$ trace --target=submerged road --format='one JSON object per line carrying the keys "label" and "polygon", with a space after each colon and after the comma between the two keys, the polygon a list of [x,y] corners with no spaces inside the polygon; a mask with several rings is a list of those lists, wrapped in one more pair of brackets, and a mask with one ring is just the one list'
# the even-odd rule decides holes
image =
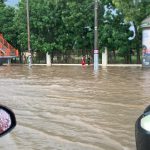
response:
{"label": "submerged road", "polygon": [[61,150],[135,150],[135,144],[134,129],[135,121],[149,103],[150,92],[150,70],[139,67],[114,67],[100,68],[98,72],[94,74],[92,66],[88,66],[84,68],[80,66],[54,66],[50,67],[44,66],[34,66],[29,69],[28,66],[16,66],[0,66],[0,87],[1,91],[0,98],[0,103],[8,106],[13,109],[16,115],[18,123],[15,129],[10,134],[0,139],[0,148],[4,150]]}

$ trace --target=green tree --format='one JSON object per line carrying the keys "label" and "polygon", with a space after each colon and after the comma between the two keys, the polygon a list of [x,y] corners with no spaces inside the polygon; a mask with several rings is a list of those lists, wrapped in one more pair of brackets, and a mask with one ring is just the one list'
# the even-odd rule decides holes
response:
{"label": "green tree", "polygon": [[136,33],[136,37],[134,41],[136,46],[135,49],[136,47],[137,55],[137,63],[140,63],[140,55],[141,39],[141,30],[140,26],[143,19],[147,17],[150,13],[149,6],[150,8],[150,3],[147,2],[149,1],[141,0],[141,2],[138,0],[124,0],[126,1],[118,0],[112,0],[114,5],[125,15],[125,20],[129,22],[129,21],[133,21],[133,22],[135,29]]}
{"label": "green tree", "polygon": [[93,42],[93,34],[91,30],[93,27],[93,9],[92,9],[93,5],[94,4],[89,1],[77,1],[73,0],[75,1],[63,2],[65,1],[60,1],[57,4],[56,14],[59,16],[60,16],[60,27],[58,27],[57,32],[57,40],[60,45],[63,49],[66,54],[70,52],[71,49],[81,49],[83,50],[83,54],[85,54],[85,50],[87,50],[92,49],[91,42],[92,40]]}
{"label": "green tree", "polygon": [[6,2],[6,0],[0,0],[0,3],[2,3]]}
{"label": "green tree", "polygon": [[[94,28],[94,1],[88,0],[72,0],[68,1],[64,0],[53,0],[49,1],[45,0],[32,0],[29,4],[30,23],[31,39],[31,47],[32,51],[41,52],[45,53],[48,52],[53,55],[58,54],[64,56],[67,63],[72,52],[76,53],[82,49],[82,52],[80,51],[80,54],[89,54],[93,48]],[[127,30],[129,26],[128,23],[124,23],[124,17],[119,10],[115,16],[111,11],[105,10],[106,5],[111,8],[113,6],[111,0],[102,0],[99,4],[98,18],[99,30],[99,44],[101,51],[105,45],[111,50],[120,49],[120,53],[123,46],[128,44],[129,41],[127,39],[129,34]],[[14,21],[16,27],[17,35],[18,33],[17,39],[17,43],[19,47],[23,50],[27,50],[27,34],[26,11],[26,0],[21,0],[18,8],[16,11],[16,15]],[[123,51],[128,51],[127,49]]]}
{"label": "green tree", "polygon": [[131,33],[129,30],[129,28],[130,24],[125,22],[124,21],[124,17],[122,13],[118,10],[116,10],[114,6],[110,3],[109,2],[105,8],[105,13],[102,26],[101,25],[100,32],[100,37],[101,41],[100,45],[104,47],[107,47],[110,53],[114,55],[114,58],[116,58],[116,50],[119,55],[124,57],[126,59],[126,63],[129,63],[129,56],[130,46],[130,42],[128,39],[131,34]]}
{"label": "green tree", "polygon": [[[86,3],[89,1],[67,1],[61,0],[55,1],[57,0],[49,1],[38,0],[34,0],[29,2],[30,18],[31,41],[31,46],[32,50],[37,51],[42,51],[51,53],[55,51],[69,55],[71,50],[75,48],[83,48],[83,45],[86,45],[87,48],[90,43],[85,38],[85,33],[87,37],[88,37],[90,41],[92,38],[91,33],[86,33],[85,32],[85,28],[88,27],[92,28],[91,25],[91,10],[92,4],[90,3]],[[22,0],[19,5],[19,9],[17,11],[15,20],[16,26],[18,29],[18,44],[22,45],[22,47],[26,47],[27,43],[26,24],[26,14],[25,10],[26,5],[24,0]]]}
{"label": "green tree", "polygon": [[14,26],[14,21],[13,21],[15,14],[15,9],[13,7],[7,6],[5,5],[4,1],[1,1],[0,4],[0,22],[1,28],[0,32],[3,33],[3,34],[7,41],[11,43],[12,45],[16,46],[16,41],[15,36],[16,38],[16,32]]}

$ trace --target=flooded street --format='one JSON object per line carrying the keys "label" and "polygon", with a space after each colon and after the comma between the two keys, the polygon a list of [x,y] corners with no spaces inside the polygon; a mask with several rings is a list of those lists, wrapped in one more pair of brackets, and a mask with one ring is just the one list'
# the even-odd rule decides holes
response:
{"label": "flooded street", "polygon": [[4,137],[0,141],[0,149],[7,150],[136,150],[135,145],[134,128],[135,122],[138,117],[149,104],[150,90],[150,70],[137,67],[115,67],[101,68],[97,74],[93,72],[93,68],[89,66],[85,68],[78,66],[54,66],[50,67],[44,66],[34,66],[30,69],[26,66],[1,66],[0,69],[0,103],[12,108],[16,115],[18,125],[12,132]]}

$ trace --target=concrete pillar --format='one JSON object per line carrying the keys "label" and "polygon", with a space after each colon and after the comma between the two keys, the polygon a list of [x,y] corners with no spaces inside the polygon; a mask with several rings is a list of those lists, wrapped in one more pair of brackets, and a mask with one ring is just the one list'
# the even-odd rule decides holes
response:
{"label": "concrete pillar", "polygon": [[9,66],[11,63],[11,58],[9,58],[7,60]]}
{"label": "concrete pillar", "polygon": [[46,56],[46,60],[47,66],[51,66],[51,58],[49,53],[47,51]]}
{"label": "concrete pillar", "polygon": [[28,64],[30,68],[32,65],[32,56],[30,54],[28,57]]}
{"label": "concrete pillar", "polygon": [[108,54],[107,47],[105,47],[105,49],[103,53],[102,54],[102,66],[107,66],[108,62]]}

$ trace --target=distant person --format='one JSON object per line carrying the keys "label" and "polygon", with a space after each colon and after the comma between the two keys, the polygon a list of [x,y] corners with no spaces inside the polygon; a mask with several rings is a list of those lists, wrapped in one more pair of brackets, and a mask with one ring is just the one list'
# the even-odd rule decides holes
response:
{"label": "distant person", "polygon": [[90,61],[91,61],[89,56],[87,60],[88,65],[90,65]]}
{"label": "distant person", "polygon": [[86,61],[85,56],[83,56],[81,62],[81,63],[83,67],[86,63],[84,62]]}
{"label": "distant person", "polygon": [[25,55],[23,55],[23,63],[26,64],[27,63],[27,59]]}
{"label": "distant person", "polygon": [[147,52],[147,47],[144,45],[143,44],[142,51],[142,52],[144,56]]}
{"label": "distant person", "polygon": [[29,66],[32,66],[32,56],[30,54],[27,59],[28,61]]}

